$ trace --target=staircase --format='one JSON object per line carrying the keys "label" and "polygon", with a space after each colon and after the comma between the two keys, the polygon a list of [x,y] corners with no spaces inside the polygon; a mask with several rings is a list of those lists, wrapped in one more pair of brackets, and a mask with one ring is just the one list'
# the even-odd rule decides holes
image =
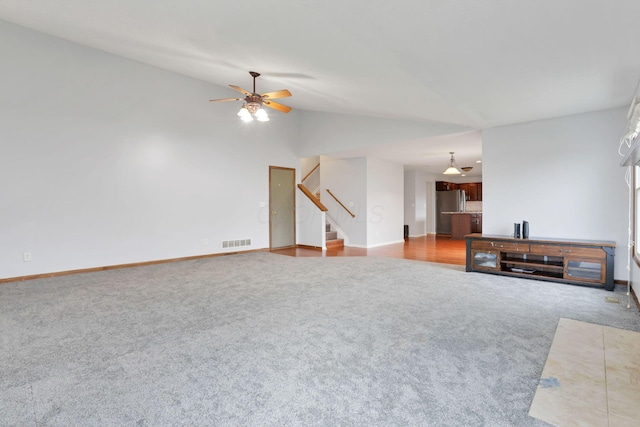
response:
{"label": "staircase", "polygon": [[[315,198],[314,203],[326,212],[327,208],[320,202],[320,167],[319,158],[318,156],[316,166],[302,178],[301,182],[298,186],[311,199]],[[327,221],[325,230],[326,234],[326,250],[336,250],[344,248],[344,239],[338,238],[338,232],[332,230],[331,224]],[[336,197],[336,201],[346,209],[342,204]],[[327,189],[327,191],[335,198],[331,192]]]}
{"label": "staircase", "polygon": [[344,248],[344,239],[338,239],[337,235],[337,231],[331,231],[331,224],[327,223],[326,226],[326,246],[327,250],[332,250]]}

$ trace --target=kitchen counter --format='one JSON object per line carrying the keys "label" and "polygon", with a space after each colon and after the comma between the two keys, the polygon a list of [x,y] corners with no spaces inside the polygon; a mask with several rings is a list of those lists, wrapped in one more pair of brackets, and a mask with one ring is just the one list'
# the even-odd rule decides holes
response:
{"label": "kitchen counter", "polygon": [[467,233],[482,233],[482,212],[444,212],[442,213],[452,215],[451,220],[451,239],[456,240],[462,240]]}
{"label": "kitchen counter", "polygon": [[462,240],[466,234],[469,234],[472,230],[472,220],[471,222],[472,215],[471,213],[461,212],[452,213],[451,240]]}

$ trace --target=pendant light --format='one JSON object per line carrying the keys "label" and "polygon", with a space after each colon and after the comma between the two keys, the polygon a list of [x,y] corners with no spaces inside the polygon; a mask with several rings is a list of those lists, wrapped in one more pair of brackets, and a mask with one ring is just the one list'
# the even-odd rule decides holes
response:
{"label": "pendant light", "polygon": [[451,156],[451,158],[448,167],[443,173],[448,175],[461,174],[460,170],[457,169],[457,165],[454,158],[454,152],[450,152]]}

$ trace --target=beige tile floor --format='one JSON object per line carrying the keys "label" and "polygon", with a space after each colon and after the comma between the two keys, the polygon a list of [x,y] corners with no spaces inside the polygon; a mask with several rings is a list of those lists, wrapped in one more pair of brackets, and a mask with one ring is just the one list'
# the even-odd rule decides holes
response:
{"label": "beige tile floor", "polygon": [[602,426],[613,427],[640,426],[640,333],[562,318],[559,322],[540,381],[528,415],[558,426]]}

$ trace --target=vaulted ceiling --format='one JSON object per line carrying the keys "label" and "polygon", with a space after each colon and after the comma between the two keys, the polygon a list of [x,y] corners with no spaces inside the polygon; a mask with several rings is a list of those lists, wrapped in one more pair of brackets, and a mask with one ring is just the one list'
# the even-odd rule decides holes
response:
{"label": "vaulted ceiling", "polygon": [[295,95],[285,103],[297,109],[454,124],[469,129],[479,129],[629,105],[640,76],[640,55],[637,48],[640,40],[640,2],[636,0],[484,0],[480,1],[460,0],[385,1],[377,0],[277,0],[180,0],[0,0],[0,19],[221,86],[218,92],[202,95],[207,98],[236,96],[227,84],[251,88],[250,70],[261,71],[260,92],[288,88]]}

